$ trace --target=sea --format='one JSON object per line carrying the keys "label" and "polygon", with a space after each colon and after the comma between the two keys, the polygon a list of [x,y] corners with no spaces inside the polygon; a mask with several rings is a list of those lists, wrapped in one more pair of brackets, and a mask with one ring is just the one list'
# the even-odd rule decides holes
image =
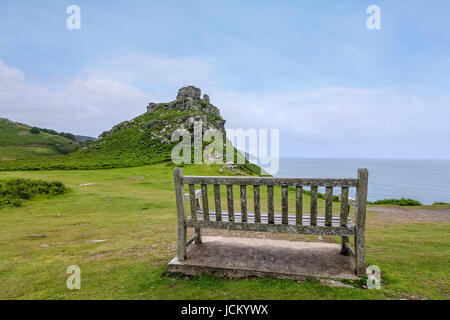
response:
{"label": "sea", "polygon": [[[343,159],[321,158],[281,158],[279,172],[274,176],[279,177],[322,178],[343,178],[356,177],[358,168],[367,168],[369,173],[368,201],[396,198],[408,198],[416,200],[428,205],[437,202],[445,202],[450,203],[450,160],[411,160],[389,159]],[[334,193],[339,194],[339,188],[335,188]],[[354,190],[350,190],[351,195],[354,196]]]}

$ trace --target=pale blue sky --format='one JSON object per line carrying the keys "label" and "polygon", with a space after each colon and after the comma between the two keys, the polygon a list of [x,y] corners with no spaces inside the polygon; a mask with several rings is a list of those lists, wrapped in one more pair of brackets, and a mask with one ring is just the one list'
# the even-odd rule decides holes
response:
{"label": "pale blue sky", "polygon": [[[118,122],[143,113],[148,102],[173,100],[179,87],[190,84],[200,87],[209,94],[227,120],[227,128],[280,128],[281,156],[409,158],[450,158],[450,125],[450,38],[450,1],[399,0],[395,1],[357,0],[339,1],[111,1],[72,0],[10,1],[2,0],[0,6],[0,116],[44,127],[81,134],[97,135]],[[66,25],[66,8],[73,3],[81,7],[82,30],[67,30]],[[381,7],[381,30],[366,29],[367,7],[373,3]]]}

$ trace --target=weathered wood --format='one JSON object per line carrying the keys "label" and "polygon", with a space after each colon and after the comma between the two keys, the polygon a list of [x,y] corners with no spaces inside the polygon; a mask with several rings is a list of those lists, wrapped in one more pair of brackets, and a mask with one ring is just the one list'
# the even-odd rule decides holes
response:
{"label": "weathered wood", "polygon": [[366,211],[366,207],[368,184],[368,169],[358,169],[358,184],[356,192],[356,201],[355,216],[356,222],[355,249],[356,271],[357,275],[360,276],[364,275],[366,272],[366,265],[365,242],[365,229]]}
{"label": "weathered wood", "polygon": [[254,205],[255,219],[255,223],[259,223],[261,222],[260,209],[260,186],[255,186],[253,187],[254,193]]}
{"label": "weathered wood", "polygon": [[209,218],[209,208],[208,197],[207,188],[207,184],[202,184],[201,187],[202,193],[202,197],[203,211],[205,215],[205,219],[208,220]]}
{"label": "weathered wood", "polygon": [[214,191],[215,205],[216,215],[217,221],[221,221],[221,215],[222,211],[221,207],[220,188],[220,186],[218,185],[214,185]]}
{"label": "weathered wood", "polygon": [[186,242],[186,246],[188,246],[193,243],[195,242],[198,243],[198,236],[199,235],[195,234]]}
{"label": "weathered wood", "polygon": [[[341,189],[340,202],[341,200],[340,217],[340,223],[341,227],[345,227],[347,226],[347,222],[349,211],[349,188],[347,187],[342,187]],[[349,238],[347,237],[342,237],[341,242],[341,253],[345,255],[349,252],[347,248],[347,244],[349,244]]]}
{"label": "weathered wood", "polygon": [[341,222],[341,226],[346,226],[348,214],[349,212],[349,201],[348,203],[349,197],[349,188],[347,187],[342,187],[341,192],[340,198],[341,204],[340,212]]}
{"label": "weathered wood", "polygon": [[229,221],[234,221],[234,209],[233,190],[233,186],[231,185],[227,185],[227,201],[228,211]]}
{"label": "weathered wood", "polygon": [[196,213],[198,208],[197,207],[197,201],[195,195],[195,185],[191,184],[189,186],[189,195],[191,214],[192,218],[194,221],[197,220],[197,216]]}
{"label": "weathered wood", "polygon": [[311,186],[310,206],[311,224],[313,226],[317,225],[317,207],[318,191],[318,187],[316,186]]}
{"label": "weathered wood", "polygon": [[240,188],[240,192],[241,208],[242,218],[242,222],[247,222],[247,200],[246,189],[246,185],[241,185]]}
{"label": "weathered wood", "polygon": [[297,186],[296,189],[296,224],[298,225],[302,225],[302,209],[303,211],[302,205],[303,199],[302,201],[303,187],[301,186]]}
{"label": "weathered wood", "polygon": [[179,260],[182,261],[186,259],[186,229],[184,207],[184,188],[182,182],[182,169],[178,168],[174,168],[174,180],[176,200],[178,221],[178,251],[177,255]]}
{"label": "weathered wood", "polygon": [[297,186],[316,186],[327,187],[325,186],[338,187],[345,186],[352,187],[356,187],[358,183],[358,179],[334,178],[284,178],[262,177],[227,177],[205,176],[183,176],[183,183],[188,184],[208,184],[231,185],[255,185],[278,186],[282,185]]}
{"label": "weathered wood", "polygon": [[267,203],[268,211],[268,216],[269,224],[273,224],[274,222],[274,210],[273,191],[273,186],[267,186],[267,199],[268,205]]}
{"label": "weathered wood", "polygon": [[[194,242],[201,243],[201,228],[209,228],[247,231],[331,235],[342,237],[341,253],[355,256],[356,274],[360,276],[364,275],[366,265],[365,258],[365,228],[367,195],[368,173],[367,169],[358,169],[358,179],[311,179],[251,177],[183,177],[181,169],[174,169],[175,188],[177,201],[178,227],[178,258],[183,261],[186,257],[186,246]],[[311,186],[311,192],[310,215],[303,214],[303,206],[302,202],[303,186]],[[333,187],[341,187],[341,207],[339,216],[333,216]],[[325,215],[318,215],[318,187],[326,187],[325,202]],[[289,214],[289,191],[288,186],[296,186],[296,207],[295,214]],[[274,186],[280,186],[282,199],[281,204],[281,213],[274,213]],[[267,185],[267,213],[261,212],[260,201],[260,185]],[[240,185],[240,192],[241,212],[234,212],[233,185]],[[185,219],[184,194],[183,184],[189,184],[189,193],[185,199],[190,199],[191,211],[191,216]],[[252,185],[254,194],[254,213],[248,212],[247,203],[247,185]],[[214,185],[215,211],[209,211],[207,188],[208,183]],[[222,212],[222,208],[220,196],[220,185],[226,185],[227,191],[227,202],[228,212]],[[195,227],[195,235],[186,242],[186,227]],[[349,205],[355,205],[355,225],[349,219]],[[202,204],[201,211],[196,189],[195,184],[201,184]],[[356,199],[349,198],[349,187],[356,187]],[[349,239],[350,235],[355,237],[355,250],[350,246]]]}
{"label": "weathered wood", "polygon": [[[340,227],[340,216],[332,216],[332,227]],[[268,212],[261,212],[260,216],[262,224],[268,224]],[[247,212],[247,223],[255,223],[255,216],[253,212]],[[296,225],[296,214],[288,214],[288,224]],[[282,215],[275,212],[274,217],[274,224],[282,224]],[[317,226],[325,226],[325,217],[322,215],[318,215],[317,220]],[[310,215],[303,214],[302,225],[310,225]],[[242,215],[241,212],[234,211],[234,222],[242,222],[241,219]],[[216,221],[216,214],[214,210],[210,210],[209,217],[209,221]],[[229,222],[227,212],[222,212],[222,221]],[[197,221],[203,221],[203,212],[199,211],[197,214]],[[350,228],[355,227],[349,217],[347,226]]]}
{"label": "weathered wood", "polygon": [[288,224],[288,186],[282,186],[282,223],[284,224]]}
{"label": "weathered wood", "polygon": [[290,225],[284,224],[266,224],[256,223],[234,222],[227,222],[223,221],[219,222],[211,221],[192,221],[189,216],[184,224],[189,227],[195,227],[200,226],[206,228],[244,231],[265,232],[279,232],[284,233],[307,234],[338,236],[354,236],[355,232],[354,228],[329,227],[323,226]]}
{"label": "weathered wood", "polygon": [[347,255],[347,253],[349,254],[353,257],[355,257],[355,252],[353,248],[352,247],[349,242],[347,242],[343,245],[345,246],[345,251]]}
{"label": "weathered wood", "polygon": [[325,223],[327,226],[331,226],[332,211],[333,195],[333,187],[326,187],[326,191],[325,208]]}

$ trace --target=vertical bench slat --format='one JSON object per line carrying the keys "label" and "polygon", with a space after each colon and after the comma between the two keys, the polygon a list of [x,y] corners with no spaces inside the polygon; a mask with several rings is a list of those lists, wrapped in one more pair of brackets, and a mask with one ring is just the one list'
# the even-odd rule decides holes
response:
{"label": "vertical bench slat", "polygon": [[234,222],[234,210],[233,191],[233,185],[227,185],[227,196],[228,214],[228,221],[230,222]]}
{"label": "vertical bench slat", "polygon": [[274,224],[274,211],[273,192],[273,186],[267,186],[267,192],[268,210],[268,223],[270,224]]}
{"label": "vertical bench slat", "polygon": [[349,196],[349,188],[347,187],[342,187],[341,190],[341,199],[340,218],[340,226],[343,227],[347,227],[347,221],[349,210],[348,198]]}
{"label": "vertical bench slat", "polygon": [[253,185],[254,191],[254,207],[255,219],[255,223],[261,223],[260,208],[260,187],[259,185],[255,185],[254,187]]}
{"label": "vertical bench slat", "polygon": [[220,185],[214,185],[214,189],[215,205],[216,217],[216,221],[222,221],[222,211],[221,207],[220,190]]}
{"label": "vertical bench slat", "polygon": [[186,228],[185,219],[184,188],[182,180],[182,169],[178,168],[174,168],[174,181],[176,197],[177,212],[178,220],[178,251],[177,255],[178,259],[182,261],[186,259]]}
{"label": "vertical bench slat", "polygon": [[332,212],[333,192],[333,188],[331,187],[326,187],[326,194],[325,213],[325,226],[332,226]]}
{"label": "vertical bench slat", "polygon": [[356,270],[357,276],[362,276],[366,271],[366,263],[365,240],[365,232],[366,210],[367,195],[368,185],[368,169],[358,169],[358,185],[356,191],[355,224],[356,222],[355,250]]}
{"label": "vertical bench slat", "polygon": [[318,187],[316,186],[311,186],[311,190],[310,209],[310,225],[312,226],[316,226],[317,224],[317,205],[318,191]]}
{"label": "vertical bench slat", "polygon": [[240,188],[241,209],[241,216],[242,222],[247,222],[247,200],[246,189],[246,185],[241,185]]}
{"label": "vertical bench slat", "polygon": [[[347,227],[347,220],[349,213],[349,203],[348,199],[349,195],[349,188],[347,187],[341,187],[341,195],[340,199],[341,203],[340,214],[340,226],[343,227]],[[349,237],[343,236],[341,238],[341,253],[345,255],[349,253],[347,246],[349,242]]]}
{"label": "vertical bench slat", "polygon": [[189,188],[190,203],[191,211],[191,216],[193,220],[193,221],[197,221],[197,200],[195,196],[195,185],[191,184],[190,183]]}
{"label": "vertical bench slat", "polygon": [[302,199],[303,187],[301,186],[297,186],[296,189],[296,223],[297,225],[301,225],[303,224],[302,219]]}
{"label": "vertical bench slat", "polygon": [[209,207],[208,200],[207,185],[205,184],[201,184],[203,207],[204,221],[209,221]]}
{"label": "vertical bench slat", "polygon": [[282,224],[288,224],[288,186],[282,186]]}

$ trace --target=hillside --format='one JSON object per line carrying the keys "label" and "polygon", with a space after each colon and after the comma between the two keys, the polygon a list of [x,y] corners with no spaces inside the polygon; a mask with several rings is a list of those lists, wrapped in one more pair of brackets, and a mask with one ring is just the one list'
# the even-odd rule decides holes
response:
{"label": "hillside", "polygon": [[1,163],[8,162],[8,163],[15,162],[15,160],[34,159],[51,156],[55,156],[76,151],[80,148],[78,143],[60,135],[47,133],[40,130],[34,129],[27,125],[11,121],[7,119],[0,118],[0,159]]}
{"label": "hillside", "polygon": [[[175,101],[164,103],[150,103],[147,108],[147,112],[129,121],[125,121],[102,133],[97,140],[78,151],[65,156],[47,158],[46,161],[24,160],[10,162],[0,161],[0,170],[80,169],[94,169],[138,166],[171,161],[171,151],[178,142],[171,142],[172,133],[177,129],[181,128],[185,129],[192,134],[195,121],[202,121],[202,131],[212,128],[218,129],[225,135],[225,121],[220,115],[219,109],[212,104],[206,94],[202,99],[200,89],[191,86],[180,89]],[[259,168],[248,163],[236,167],[236,172],[242,171],[248,173],[259,173]]]}

